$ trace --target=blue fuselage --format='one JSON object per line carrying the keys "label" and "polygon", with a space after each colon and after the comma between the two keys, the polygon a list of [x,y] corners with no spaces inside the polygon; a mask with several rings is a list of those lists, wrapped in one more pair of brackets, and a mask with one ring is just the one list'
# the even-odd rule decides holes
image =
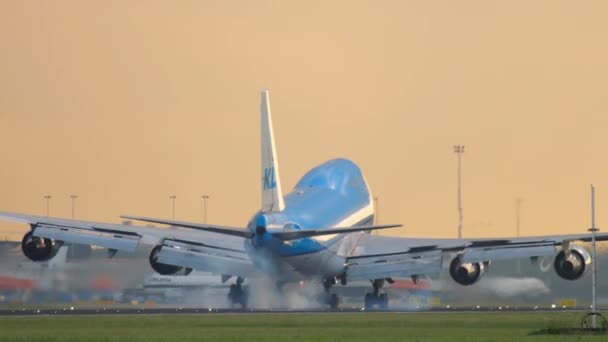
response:
{"label": "blue fuselage", "polygon": [[[324,277],[337,276],[343,273],[345,259],[355,247],[361,233],[330,235],[287,241],[283,241],[272,237],[272,232],[288,230],[329,229],[336,227],[348,227],[372,224],[374,211],[372,197],[361,171],[353,162],[345,159],[334,159],[317,166],[304,175],[291,192],[285,196],[285,208],[280,212],[257,212],[247,226],[249,230],[259,233],[252,239],[246,241],[246,248],[255,265],[279,278],[307,278],[320,275]],[[266,233],[259,234],[262,230]]]}

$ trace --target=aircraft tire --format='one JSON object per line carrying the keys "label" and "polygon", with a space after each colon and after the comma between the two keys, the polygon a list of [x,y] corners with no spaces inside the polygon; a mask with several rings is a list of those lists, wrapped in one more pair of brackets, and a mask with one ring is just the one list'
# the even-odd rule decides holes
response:
{"label": "aircraft tire", "polygon": [[228,299],[231,305],[231,306],[240,305],[241,305],[244,310],[247,306],[248,298],[248,293],[242,287],[235,284],[231,284],[230,287],[228,295]]}
{"label": "aircraft tire", "polygon": [[365,310],[369,310],[373,309],[374,301],[374,295],[370,293],[366,293],[364,303]]}
{"label": "aircraft tire", "polygon": [[384,310],[388,309],[388,295],[385,293],[378,295],[378,305],[380,309]]}
{"label": "aircraft tire", "polygon": [[337,309],[339,305],[339,298],[337,294],[331,294],[328,299],[328,303],[330,308],[333,309]]}
{"label": "aircraft tire", "polygon": [[367,293],[365,296],[364,302],[364,306],[366,310],[374,310],[372,309],[380,310],[384,310],[388,309],[388,295],[385,293],[380,294],[376,296],[372,293]]}

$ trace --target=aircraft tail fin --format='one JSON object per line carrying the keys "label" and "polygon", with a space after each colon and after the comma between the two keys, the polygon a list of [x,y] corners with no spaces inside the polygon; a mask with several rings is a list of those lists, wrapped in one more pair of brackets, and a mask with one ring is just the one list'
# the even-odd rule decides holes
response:
{"label": "aircraft tail fin", "polygon": [[263,90],[261,94],[261,140],[262,176],[261,180],[262,184],[262,206],[261,210],[264,212],[281,212],[284,208],[284,201],[282,193],[274,137],[269,99],[269,94],[268,90]]}

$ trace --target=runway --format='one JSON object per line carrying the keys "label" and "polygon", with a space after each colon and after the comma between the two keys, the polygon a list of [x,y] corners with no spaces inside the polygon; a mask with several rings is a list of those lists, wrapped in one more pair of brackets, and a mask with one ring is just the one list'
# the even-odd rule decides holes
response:
{"label": "runway", "polygon": [[[173,315],[177,314],[188,315],[241,314],[340,314],[351,314],[367,312],[402,313],[434,313],[438,312],[449,313],[471,313],[510,312],[585,312],[590,310],[583,308],[568,308],[532,307],[518,308],[512,307],[506,308],[502,307],[472,308],[438,308],[418,310],[407,310],[403,309],[395,310],[365,310],[362,308],[348,308],[331,310],[329,309],[310,309],[306,310],[298,309],[291,310],[285,309],[238,309],[216,308],[86,308],[80,309],[72,307],[61,307],[63,308],[43,309],[0,309],[0,316],[70,316],[103,315]],[[598,308],[599,312],[608,308]]]}

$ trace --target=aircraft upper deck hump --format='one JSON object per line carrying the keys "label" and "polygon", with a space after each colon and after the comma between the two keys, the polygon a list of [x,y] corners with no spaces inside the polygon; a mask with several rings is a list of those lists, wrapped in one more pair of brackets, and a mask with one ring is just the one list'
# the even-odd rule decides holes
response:
{"label": "aircraft upper deck hump", "polygon": [[268,90],[263,90],[261,94],[261,155],[262,161],[261,165],[262,205],[261,212],[282,212],[285,206],[281,186],[274,137],[269,99],[269,94]]}

